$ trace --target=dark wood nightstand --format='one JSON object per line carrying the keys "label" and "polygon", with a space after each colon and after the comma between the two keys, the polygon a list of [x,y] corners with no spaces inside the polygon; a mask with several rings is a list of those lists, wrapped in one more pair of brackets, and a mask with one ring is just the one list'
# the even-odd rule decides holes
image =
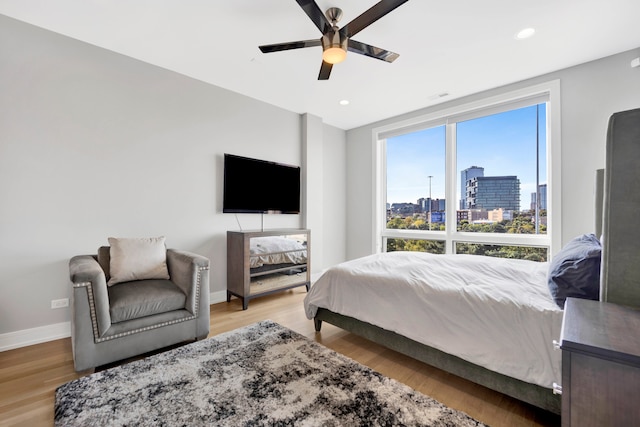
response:
{"label": "dark wood nightstand", "polygon": [[568,298],[565,305],[561,339],[562,359],[562,426],[625,426],[640,425],[640,311],[620,305],[589,300]]}

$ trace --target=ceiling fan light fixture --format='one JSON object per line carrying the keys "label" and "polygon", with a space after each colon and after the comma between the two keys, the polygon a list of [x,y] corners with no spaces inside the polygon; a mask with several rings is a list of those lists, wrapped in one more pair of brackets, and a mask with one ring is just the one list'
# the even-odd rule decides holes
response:
{"label": "ceiling fan light fixture", "polygon": [[321,59],[330,64],[336,64],[346,60],[348,39],[341,34],[338,30],[334,28],[334,31],[330,31],[322,37],[323,54]]}
{"label": "ceiling fan light fixture", "polygon": [[332,64],[336,64],[342,62],[346,57],[346,51],[339,46],[337,47],[330,47],[324,50],[322,58],[326,62]]}

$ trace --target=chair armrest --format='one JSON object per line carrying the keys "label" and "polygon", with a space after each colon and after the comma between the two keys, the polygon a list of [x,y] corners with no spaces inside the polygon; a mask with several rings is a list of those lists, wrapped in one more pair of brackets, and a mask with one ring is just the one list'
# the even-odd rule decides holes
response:
{"label": "chair armrest", "polygon": [[69,263],[69,267],[70,279],[73,285],[73,320],[78,326],[91,324],[93,332],[94,339],[100,337],[110,328],[111,324],[109,309],[109,300],[105,274],[94,256],[88,255],[81,255],[72,257]]}
{"label": "chair armrest", "polygon": [[167,249],[167,264],[171,281],[181,288],[187,296],[186,309],[197,316],[200,310],[209,310],[209,259],[200,255],[184,251],[173,249]]}

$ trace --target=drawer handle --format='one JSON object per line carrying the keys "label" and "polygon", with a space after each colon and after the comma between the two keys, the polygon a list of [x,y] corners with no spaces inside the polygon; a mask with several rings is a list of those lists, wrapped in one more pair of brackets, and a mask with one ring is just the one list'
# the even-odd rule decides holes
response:
{"label": "drawer handle", "polygon": [[560,343],[556,340],[554,340],[552,341],[553,347],[555,350],[559,350],[561,347]]}
{"label": "drawer handle", "polygon": [[562,386],[554,382],[553,384],[552,391],[553,389],[553,394],[558,395],[562,395]]}

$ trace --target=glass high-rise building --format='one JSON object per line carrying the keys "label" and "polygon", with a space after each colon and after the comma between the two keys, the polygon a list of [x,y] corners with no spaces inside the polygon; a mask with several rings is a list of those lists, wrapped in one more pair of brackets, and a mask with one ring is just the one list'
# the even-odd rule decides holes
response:
{"label": "glass high-rise building", "polygon": [[468,168],[461,171],[460,184],[461,191],[460,208],[462,210],[469,208],[467,201],[467,182],[471,179],[484,176],[484,167],[472,166]]}
{"label": "glass high-rise building", "polygon": [[[538,186],[538,191],[540,195],[540,203],[539,207],[542,211],[547,209],[547,184],[542,184]],[[535,210],[536,206],[536,201],[537,195],[534,191],[532,194],[531,192],[531,210]]]}
{"label": "glass high-rise building", "polygon": [[520,211],[520,182],[517,176],[491,176],[489,177],[477,177],[468,181],[467,190],[467,209],[480,209],[489,210],[498,209]]}

